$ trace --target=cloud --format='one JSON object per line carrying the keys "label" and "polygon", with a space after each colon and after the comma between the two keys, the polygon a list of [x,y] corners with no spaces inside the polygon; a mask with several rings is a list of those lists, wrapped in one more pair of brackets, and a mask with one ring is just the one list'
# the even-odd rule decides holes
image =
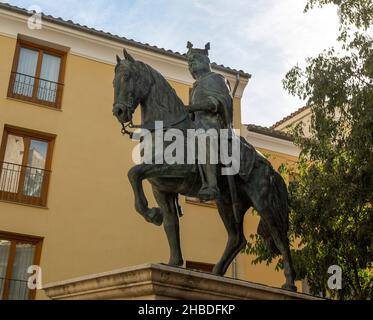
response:
{"label": "cloud", "polygon": [[243,104],[248,106],[243,113],[243,121],[249,123],[257,123],[265,125],[270,125],[302,106],[304,102],[290,96],[283,90],[281,81],[289,69],[297,63],[302,65],[307,57],[314,56],[323,50],[335,44],[338,32],[338,20],[336,7],[329,7],[314,10],[304,14],[303,10],[306,0],[283,0],[281,1],[271,1],[271,5],[253,15],[244,28],[246,38],[252,50],[256,50],[261,55],[255,55],[246,63],[247,67],[254,75],[243,99]]}
{"label": "cloud", "polygon": [[281,2],[277,1],[273,3],[269,10],[256,15],[250,21],[245,29],[246,35],[249,42],[256,43],[269,47],[280,49],[283,56],[283,63],[287,64],[291,63],[296,59],[303,58],[304,56],[317,54],[321,49],[327,47],[334,42],[338,25],[338,19],[336,14],[336,10],[332,7],[321,9],[316,9],[305,14],[302,11],[306,1],[282,0]]}

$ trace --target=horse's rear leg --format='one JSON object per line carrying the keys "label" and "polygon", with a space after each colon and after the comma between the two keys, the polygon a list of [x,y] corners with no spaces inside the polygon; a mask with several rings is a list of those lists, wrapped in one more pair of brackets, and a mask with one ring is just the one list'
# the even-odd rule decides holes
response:
{"label": "horse's rear leg", "polygon": [[228,197],[222,197],[222,199],[216,201],[218,208],[218,210],[228,234],[228,239],[225,250],[222,257],[213,269],[213,273],[219,275],[223,276],[226,272],[229,266],[238,253],[245,247],[247,242],[244,235],[243,228],[243,221],[244,215],[247,209],[242,207],[239,213],[240,219],[238,223],[235,220],[233,212],[232,204]]}
{"label": "horse's rear leg", "polygon": [[169,265],[178,266],[183,266],[183,260],[180,245],[179,220],[179,218],[176,206],[175,197],[176,195],[173,193],[167,193],[159,191],[156,187],[152,186],[153,193],[158,204],[163,214],[163,223],[164,227],[167,237],[170,249],[170,256]]}
{"label": "horse's rear leg", "polygon": [[[248,194],[255,208],[259,213],[267,230],[268,230],[273,240],[276,247],[281,253],[284,263],[284,273],[286,278],[286,282],[283,286],[283,288],[293,291],[297,290],[294,282],[295,280],[295,273],[293,268],[287,232],[284,228],[283,223],[281,220],[281,209],[274,207],[270,197],[274,195],[270,193],[277,192],[271,186],[270,181],[268,178],[268,168],[263,166],[253,172],[251,182],[247,187]],[[261,186],[255,189],[255,186]]]}
{"label": "horse's rear leg", "polygon": [[293,268],[291,255],[290,250],[289,241],[286,233],[282,232],[279,227],[274,221],[272,217],[273,217],[274,212],[272,208],[268,208],[261,211],[260,214],[270,232],[272,238],[276,246],[281,253],[283,258],[284,266],[284,271],[286,282],[282,287],[285,289],[292,291],[297,291],[297,287],[295,285],[295,272]]}

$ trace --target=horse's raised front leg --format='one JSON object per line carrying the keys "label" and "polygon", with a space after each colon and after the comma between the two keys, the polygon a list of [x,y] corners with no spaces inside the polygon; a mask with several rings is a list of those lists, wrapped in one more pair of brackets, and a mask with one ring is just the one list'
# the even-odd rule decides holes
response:
{"label": "horse's raised front leg", "polygon": [[162,224],[163,220],[163,216],[159,208],[149,208],[148,203],[143,188],[142,181],[150,176],[154,175],[159,169],[158,167],[152,165],[144,164],[140,164],[142,165],[137,165],[130,169],[128,173],[128,177],[132,187],[134,193],[135,201],[135,207],[136,211],[140,213],[144,217],[146,221],[150,222],[158,226]]}
{"label": "horse's raised front leg", "polygon": [[169,265],[176,266],[183,266],[183,260],[180,245],[179,220],[178,212],[177,212],[175,199],[176,195],[173,193],[159,191],[156,187],[152,186],[154,196],[162,212],[163,216],[163,223],[164,227],[167,237],[170,249],[170,254]]}

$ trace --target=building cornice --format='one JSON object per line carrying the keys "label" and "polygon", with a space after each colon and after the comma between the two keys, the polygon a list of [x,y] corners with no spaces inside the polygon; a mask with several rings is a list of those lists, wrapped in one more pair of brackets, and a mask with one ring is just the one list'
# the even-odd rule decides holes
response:
{"label": "building cornice", "polygon": [[246,126],[247,130],[245,134],[247,141],[257,148],[261,148],[291,156],[298,157],[300,151],[298,147],[294,145],[291,136],[285,133],[254,125],[250,125]]}

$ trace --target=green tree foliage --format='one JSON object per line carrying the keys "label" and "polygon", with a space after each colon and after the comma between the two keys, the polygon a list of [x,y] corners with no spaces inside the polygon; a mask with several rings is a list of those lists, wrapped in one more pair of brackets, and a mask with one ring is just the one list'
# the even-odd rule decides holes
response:
{"label": "green tree foliage", "polygon": [[[316,6],[331,4],[337,5],[340,19],[340,35],[338,39],[343,49],[337,51],[332,48],[324,51],[316,57],[307,59],[307,65],[304,69],[296,66],[288,72],[283,82],[286,90],[306,101],[313,111],[310,127],[311,137],[304,139],[302,123],[293,128],[295,142],[301,149],[298,165],[295,170],[283,165],[280,169],[283,173],[292,174],[294,178],[289,185],[290,215],[290,225],[289,236],[293,244],[292,253],[298,280],[307,278],[313,294],[322,293],[336,299],[373,299],[373,50],[372,46],[373,4],[371,0],[309,0],[305,12]],[[255,263],[272,261],[274,257],[264,246],[260,238],[251,237],[245,252],[256,255]],[[330,290],[327,285],[327,280],[331,276],[327,271],[330,265],[339,265],[342,269],[342,290]],[[277,268],[283,267],[280,259]]]}

